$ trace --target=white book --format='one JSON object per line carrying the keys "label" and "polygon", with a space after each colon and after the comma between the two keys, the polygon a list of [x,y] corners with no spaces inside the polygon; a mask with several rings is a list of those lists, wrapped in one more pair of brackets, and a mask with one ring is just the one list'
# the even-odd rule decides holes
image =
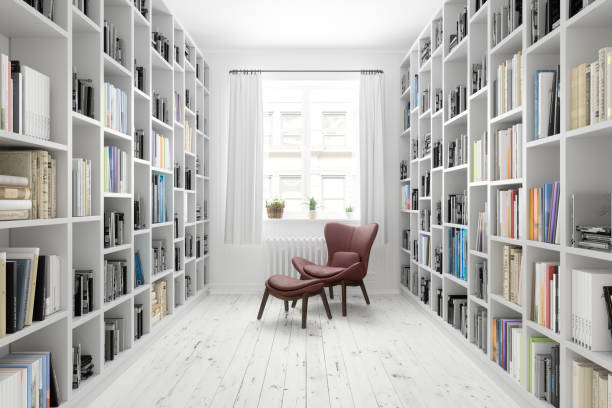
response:
{"label": "white book", "polygon": [[536,135],[535,139],[540,139],[548,136],[548,129],[550,118],[550,112],[551,94],[553,91],[553,83],[555,74],[552,72],[541,72],[537,74],[538,78],[537,82],[538,84],[536,91],[538,93],[537,98],[537,117],[536,121],[537,125],[536,130]]}
{"label": "white book", "polygon": [[9,78],[10,74],[8,71],[8,56],[4,54],[0,54],[0,129],[4,130],[8,130],[8,100],[9,88],[7,78]]}
{"label": "white book", "polygon": [[594,61],[591,65],[590,97],[590,112],[587,113],[590,115],[590,123],[591,125],[595,124],[599,122],[599,97],[598,93],[599,89],[599,75],[600,69],[598,61]]}
{"label": "white book", "polygon": [[0,199],[0,210],[30,210],[32,207],[32,200],[8,200]]}
{"label": "white book", "polygon": [[0,185],[5,186],[12,186],[27,187],[29,184],[28,178],[24,177],[16,176],[4,175],[0,175]]}

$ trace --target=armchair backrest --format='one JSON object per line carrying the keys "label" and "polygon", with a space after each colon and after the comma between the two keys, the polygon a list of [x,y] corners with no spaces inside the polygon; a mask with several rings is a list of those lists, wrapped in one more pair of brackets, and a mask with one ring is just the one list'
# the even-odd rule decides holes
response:
{"label": "armchair backrest", "polygon": [[329,223],[325,225],[324,233],[328,250],[328,264],[329,266],[336,252],[353,252],[358,253],[366,271],[367,272],[371,248],[378,232],[378,223],[372,223],[357,227],[339,223]]}

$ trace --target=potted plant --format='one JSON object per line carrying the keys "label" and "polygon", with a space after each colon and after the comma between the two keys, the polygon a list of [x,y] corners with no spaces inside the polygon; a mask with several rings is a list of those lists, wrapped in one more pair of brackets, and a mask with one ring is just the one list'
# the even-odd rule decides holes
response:
{"label": "potted plant", "polygon": [[266,201],[266,206],[268,218],[273,219],[278,219],[282,218],[285,206],[285,201],[278,198],[274,198],[271,202]]}
{"label": "potted plant", "polygon": [[349,204],[345,209],[346,216],[348,219],[352,219],[353,215],[353,211],[354,211],[353,207]]}
{"label": "potted plant", "polygon": [[308,201],[309,213],[309,218],[312,219],[316,219],[317,214],[316,211],[317,206],[317,202],[314,197],[312,197],[307,200]]}

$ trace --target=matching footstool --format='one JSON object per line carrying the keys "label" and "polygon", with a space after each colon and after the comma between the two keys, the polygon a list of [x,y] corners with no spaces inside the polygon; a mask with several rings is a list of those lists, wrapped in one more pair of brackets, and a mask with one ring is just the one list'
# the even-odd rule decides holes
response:
{"label": "matching footstool", "polygon": [[328,319],[332,318],[329,306],[324,289],[324,284],[320,279],[303,280],[294,278],[284,275],[273,275],[265,283],[265,289],[260,307],[257,319],[260,320],[263,314],[268,297],[270,294],[275,297],[284,301],[285,312],[289,310],[289,301],[293,301],[302,300],[302,329],[306,328],[308,297],[320,295],[325,308]]}

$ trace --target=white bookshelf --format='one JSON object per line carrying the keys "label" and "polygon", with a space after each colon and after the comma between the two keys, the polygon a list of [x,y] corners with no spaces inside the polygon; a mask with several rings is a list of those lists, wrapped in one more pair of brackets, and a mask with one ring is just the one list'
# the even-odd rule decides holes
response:
{"label": "white bookshelf", "polygon": [[[409,183],[422,194],[420,180],[425,171],[431,170],[431,196],[424,200],[419,197],[419,209],[433,207],[438,200],[442,202],[442,227],[437,227],[431,219],[432,250],[440,244],[443,248],[443,273],[439,274],[414,259],[412,247],[399,250],[401,265],[408,264],[422,277],[431,279],[429,304],[424,304],[402,283],[400,291],[427,310],[456,344],[464,346],[470,356],[524,406],[553,406],[529,394],[527,381],[520,385],[492,360],[491,318],[514,317],[523,319],[523,349],[528,351],[528,337],[549,337],[560,345],[560,377],[561,407],[570,407],[572,403],[572,359],[584,358],[612,372],[612,353],[589,351],[571,341],[571,269],[580,266],[612,268],[612,254],[575,248],[570,245],[571,230],[569,210],[571,193],[612,191],[610,152],[612,148],[612,120],[569,131],[570,97],[570,69],[582,63],[595,61],[598,48],[612,45],[612,0],[596,0],[570,19],[568,0],[561,0],[560,26],[534,44],[528,44],[530,26],[529,1],[523,1],[523,24],[493,48],[492,43],[492,12],[502,7],[503,0],[489,0],[475,13],[475,0],[446,1],[431,19],[443,18],[444,38],[441,50],[431,50],[432,56],[426,61],[420,62],[421,43],[434,36],[432,24],[427,24],[402,61],[400,69],[402,74],[408,73],[410,88],[400,96],[402,110],[407,99],[411,101],[410,127],[398,135],[400,158],[409,160]],[[489,142],[488,177],[483,181],[472,181],[470,171],[473,158],[470,151],[468,165],[447,169],[447,142],[460,132],[468,134],[469,147],[486,130],[491,141],[494,131],[523,122],[523,177],[511,180],[494,180],[491,146]],[[556,67],[558,63],[561,71],[561,134],[533,141],[533,86],[535,70]],[[556,181],[562,182],[559,217],[560,245],[527,240],[528,206],[527,189]],[[560,332],[556,333],[532,321],[530,307],[534,261],[560,261]],[[447,193],[467,190],[469,252],[466,282],[447,274],[447,230],[455,225],[445,224]],[[471,336],[471,315],[480,308],[487,310],[487,354],[482,351],[446,322],[446,310],[438,318],[436,296],[437,288],[442,288],[444,310],[448,294],[468,294],[468,335]],[[493,84],[497,65],[520,50],[523,54],[522,106],[493,118]],[[521,240],[494,236],[496,192],[509,187],[521,188]],[[522,306],[503,299],[502,247],[507,244],[523,247]],[[444,170],[432,169],[433,162],[430,156],[411,158],[411,142],[418,139],[420,143],[429,131],[433,141],[442,140]],[[420,103],[415,108],[414,91],[414,76],[419,76],[419,98],[423,89],[441,87],[444,93],[444,113],[422,112]],[[448,91],[459,84],[467,86],[467,111],[449,120],[446,108]],[[449,33],[454,33],[458,10],[468,6],[468,36],[449,53]],[[479,210],[483,211],[485,200],[489,204],[487,253],[476,251],[475,241]],[[411,228],[411,241],[422,234],[419,211],[400,210],[399,237],[404,229]],[[486,301],[475,296],[476,280],[474,265],[483,259],[488,261],[488,295]],[[471,95],[471,66],[484,56],[487,61],[487,85]],[[522,364],[524,378],[528,378],[528,353],[524,353]],[[406,183],[401,179],[397,188]]]}
{"label": "white bookshelf", "polygon": [[[55,0],[55,21],[48,20],[21,0],[5,0],[0,7],[0,51],[51,77],[52,134],[49,142],[0,130],[0,148],[48,149],[57,160],[57,218],[0,222],[0,243],[4,246],[39,246],[42,254],[60,255],[62,264],[61,311],[0,339],[0,356],[19,350],[48,350],[52,353],[63,405],[82,406],[88,403],[93,391],[110,381],[122,363],[133,359],[197,298],[207,293],[206,281],[210,252],[196,257],[196,237],[209,232],[208,218],[196,219],[196,208],[210,198],[209,157],[209,67],[197,46],[162,0],[147,0],[148,15],[145,19],[130,0],[90,0],[89,16],[82,13],[68,0]],[[151,128],[170,138],[173,161],[181,164],[181,188],[173,189],[173,171],[167,173],[170,179],[167,201],[169,222],[152,225],[151,176],[156,170],[150,163],[150,142]],[[103,149],[104,145],[116,145],[129,153],[129,193],[107,193],[103,191]],[[72,217],[72,179],[71,158],[86,158],[92,161],[92,216]],[[126,92],[128,99],[128,135],[106,128],[102,125],[104,82],[111,82]],[[128,260],[128,294],[110,302],[103,302],[103,263],[105,258]],[[190,111],[183,108],[180,121],[163,124],[152,117],[150,93],[157,88],[167,97],[171,118],[173,93],[180,92],[184,101],[185,89],[189,89],[192,102]],[[73,269],[94,269],[94,311],[79,317],[73,317]],[[72,67],[77,67],[79,78],[91,78],[95,89],[95,119],[71,111]],[[128,329],[126,349],[111,362],[104,362],[104,317],[123,317]],[[122,210],[126,216],[124,246],[103,248],[103,213],[108,209]],[[96,374],[72,390],[72,345],[80,342],[84,354],[92,354]],[[168,315],[155,325],[151,324],[151,283],[161,279],[168,281]],[[115,24],[124,46],[124,65],[115,61],[103,52],[103,23],[106,18]],[[181,270],[174,271],[174,212],[180,219],[180,233],[184,239],[187,231],[193,235],[193,256],[185,259],[184,241],[180,242]],[[170,269],[156,275],[151,274],[152,251],[151,240],[166,238]],[[170,65],[151,48],[151,30],[161,30],[170,40]],[[134,303],[144,306],[144,335],[139,340],[134,339]],[[134,200],[142,197],[146,223],[145,228],[134,231],[133,216]],[[135,129],[144,129],[144,159],[134,158],[133,139]],[[134,288],[134,251],[139,251],[145,284]],[[135,61],[145,68],[145,84],[143,92],[134,87]],[[184,150],[185,120],[195,130],[192,152]],[[184,166],[193,170],[192,190],[184,190]],[[193,292],[189,299],[185,297],[185,277],[191,279]],[[183,53],[186,44],[193,47],[191,61],[186,60]],[[178,62],[174,62],[174,44],[180,47]],[[196,159],[200,160],[202,171],[196,177]],[[201,120],[196,127],[196,113]]]}

